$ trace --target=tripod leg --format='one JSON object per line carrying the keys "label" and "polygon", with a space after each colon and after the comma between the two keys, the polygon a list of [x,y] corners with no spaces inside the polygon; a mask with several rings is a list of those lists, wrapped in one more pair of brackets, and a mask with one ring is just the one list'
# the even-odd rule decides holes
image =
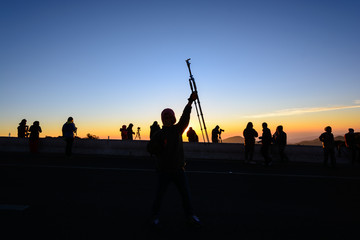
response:
{"label": "tripod leg", "polygon": [[198,107],[196,101],[193,103],[195,103],[195,107],[197,114],[197,115],[199,122],[201,130],[201,132],[203,137],[204,143],[205,141],[204,132],[203,131],[202,124],[200,119]]}

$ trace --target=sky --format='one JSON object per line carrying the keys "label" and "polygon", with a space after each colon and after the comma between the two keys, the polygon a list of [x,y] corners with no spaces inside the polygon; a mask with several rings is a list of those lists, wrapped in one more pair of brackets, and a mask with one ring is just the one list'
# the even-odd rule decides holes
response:
{"label": "sky", "polygon": [[[133,123],[135,131],[140,126],[142,139],[149,139],[150,126],[155,121],[161,122],[160,112],[165,108],[172,108],[179,119],[190,95],[189,74],[185,60],[191,58],[191,70],[196,82],[200,102],[209,137],[213,128],[218,125],[223,129],[222,138],[240,136],[249,121],[253,122],[255,129],[261,134],[261,122],[267,122],[272,134],[278,125],[282,125],[290,143],[302,139],[318,137],[329,124],[332,128],[334,135],[344,135],[350,127],[360,132],[360,1],[334,0],[261,0],[245,1],[241,0],[197,1],[141,0],[125,1],[15,0],[0,0],[0,136],[16,136],[18,123],[25,118],[29,126],[35,121],[39,121],[43,131],[40,136],[61,136],[61,128],[69,116],[73,117],[80,137],[86,137],[87,133],[98,136],[103,139],[121,139],[119,127]],[[202,140],[198,118],[193,106],[190,124]]]}

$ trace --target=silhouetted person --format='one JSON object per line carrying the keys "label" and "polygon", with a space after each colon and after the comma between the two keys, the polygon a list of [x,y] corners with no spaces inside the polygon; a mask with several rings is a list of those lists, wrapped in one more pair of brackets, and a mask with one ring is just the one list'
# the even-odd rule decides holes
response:
{"label": "silhouetted person", "polygon": [[121,129],[120,127],[121,136],[122,140],[127,140],[127,130],[126,125],[123,125]]}
{"label": "silhouetted person", "polygon": [[221,133],[219,129],[221,128],[217,125],[212,131],[212,142],[214,143],[218,143],[219,141],[219,136]]}
{"label": "silhouetted person", "polygon": [[191,106],[192,102],[196,100],[197,96],[196,92],[193,92],[188,100],[188,102],[184,109],[181,117],[178,123],[176,124],[176,119],[174,111],[168,108],[163,110],[161,114],[163,125],[162,129],[156,132],[150,142],[160,145],[160,150],[156,153],[156,164],[159,181],[158,182],[158,188],[155,200],[153,206],[153,223],[155,226],[159,226],[159,216],[162,200],[165,193],[170,182],[173,182],[181,195],[185,214],[187,218],[188,223],[194,226],[200,226],[201,224],[199,218],[194,214],[187,178],[185,172],[185,163],[184,156],[182,135],[188,125],[190,120]]}
{"label": "silhouetted person", "polygon": [[321,134],[319,138],[323,145],[324,159],[324,166],[327,166],[328,160],[329,156],[331,160],[331,166],[334,167],[335,167],[336,163],[335,154],[335,146],[334,137],[332,133],[332,129],[330,126],[326,126],[328,127],[325,127],[325,132]]}
{"label": "silhouetted person", "polygon": [[243,134],[244,138],[245,156],[245,163],[250,162],[253,160],[253,157],[255,145],[255,138],[258,137],[258,133],[257,132],[253,127],[253,126],[252,122],[248,122],[247,127],[244,129]]}
{"label": "silhouetted person", "polygon": [[39,121],[35,121],[32,126],[31,125],[29,130],[30,134],[29,141],[30,152],[32,153],[36,153],[38,152],[39,136],[39,135],[42,131],[42,130],[39,124]]}
{"label": "silhouetted person", "polygon": [[29,129],[27,125],[26,126],[27,121],[28,120],[24,119],[19,123],[18,129],[17,127],[18,133],[18,137],[21,138],[27,138],[29,134],[28,131]]}
{"label": "silhouetted person", "polygon": [[129,140],[133,140],[133,136],[135,133],[134,131],[133,133],[132,127],[133,129],[133,125],[134,124],[130,123],[127,129],[127,139]]}
{"label": "silhouetted person", "polygon": [[160,126],[157,121],[154,121],[152,125],[150,127],[150,139],[152,138],[155,133],[161,129]]}
{"label": "silhouetted person", "polygon": [[352,163],[353,164],[355,164],[357,152],[357,148],[356,143],[354,130],[355,129],[349,128],[349,132],[344,135],[345,140],[345,144],[349,151],[351,155]]}
{"label": "silhouetted person", "polygon": [[66,142],[66,146],[65,153],[68,158],[70,158],[72,155],[72,148],[74,140],[74,133],[76,133],[77,129],[74,124],[73,119],[72,117],[69,117],[66,123],[63,125],[62,130],[63,136]]}
{"label": "silhouetted person", "polygon": [[286,163],[288,162],[288,158],[285,152],[285,148],[287,144],[287,135],[283,130],[283,126],[279,125],[276,130],[276,131],[273,136],[273,140],[278,150],[280,157],[281,164],[282,163]]}
{"label": "silhouetted person", "polygon": [[191,142],[198,142],[198,137],[195,131],[195,130],[192,129],[192,127],[190,127],[187,133],[188,141]]}
{"label": "silhouetted person", "polygon": [[271,131],[270,130],[267,126],[267,123],[265,122],[263,123],[262,124],[263,130],[262,136],[258,138],[261,139],[261,153],[264,158],[265,164],[264,162],[265,166],[270,166],[272,161],[271,157],[270,156],[270,150],[272,139]]}

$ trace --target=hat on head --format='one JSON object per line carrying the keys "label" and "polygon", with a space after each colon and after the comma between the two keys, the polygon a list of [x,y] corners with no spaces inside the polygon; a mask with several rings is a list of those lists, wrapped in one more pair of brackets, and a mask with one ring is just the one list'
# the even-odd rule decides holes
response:
{"label": "hat on head", "polygon": [[173,125],[176,121],[176,119],[175,114],[173,110],[169,108],[167,108],[163,110],[161,114],[161,118],[164,123],[164,119],[167,118],[171,118],[172,120]]}

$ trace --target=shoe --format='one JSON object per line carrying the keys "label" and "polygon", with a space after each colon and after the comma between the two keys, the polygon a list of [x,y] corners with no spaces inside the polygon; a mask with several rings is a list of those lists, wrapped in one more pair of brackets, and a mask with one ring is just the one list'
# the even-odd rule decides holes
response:
{"label": "shoe", "polygon": [[156,228],[158,229],[161,228],[160,220],[158,215],[156,215],[152,217],[151,221],[151,225]]}
{"label": "shoe", "polygon": [[199,218],[195,215],[192,215],[188,217],[188,224],[192,227],[197,228],[201,228],[203,225]]}

